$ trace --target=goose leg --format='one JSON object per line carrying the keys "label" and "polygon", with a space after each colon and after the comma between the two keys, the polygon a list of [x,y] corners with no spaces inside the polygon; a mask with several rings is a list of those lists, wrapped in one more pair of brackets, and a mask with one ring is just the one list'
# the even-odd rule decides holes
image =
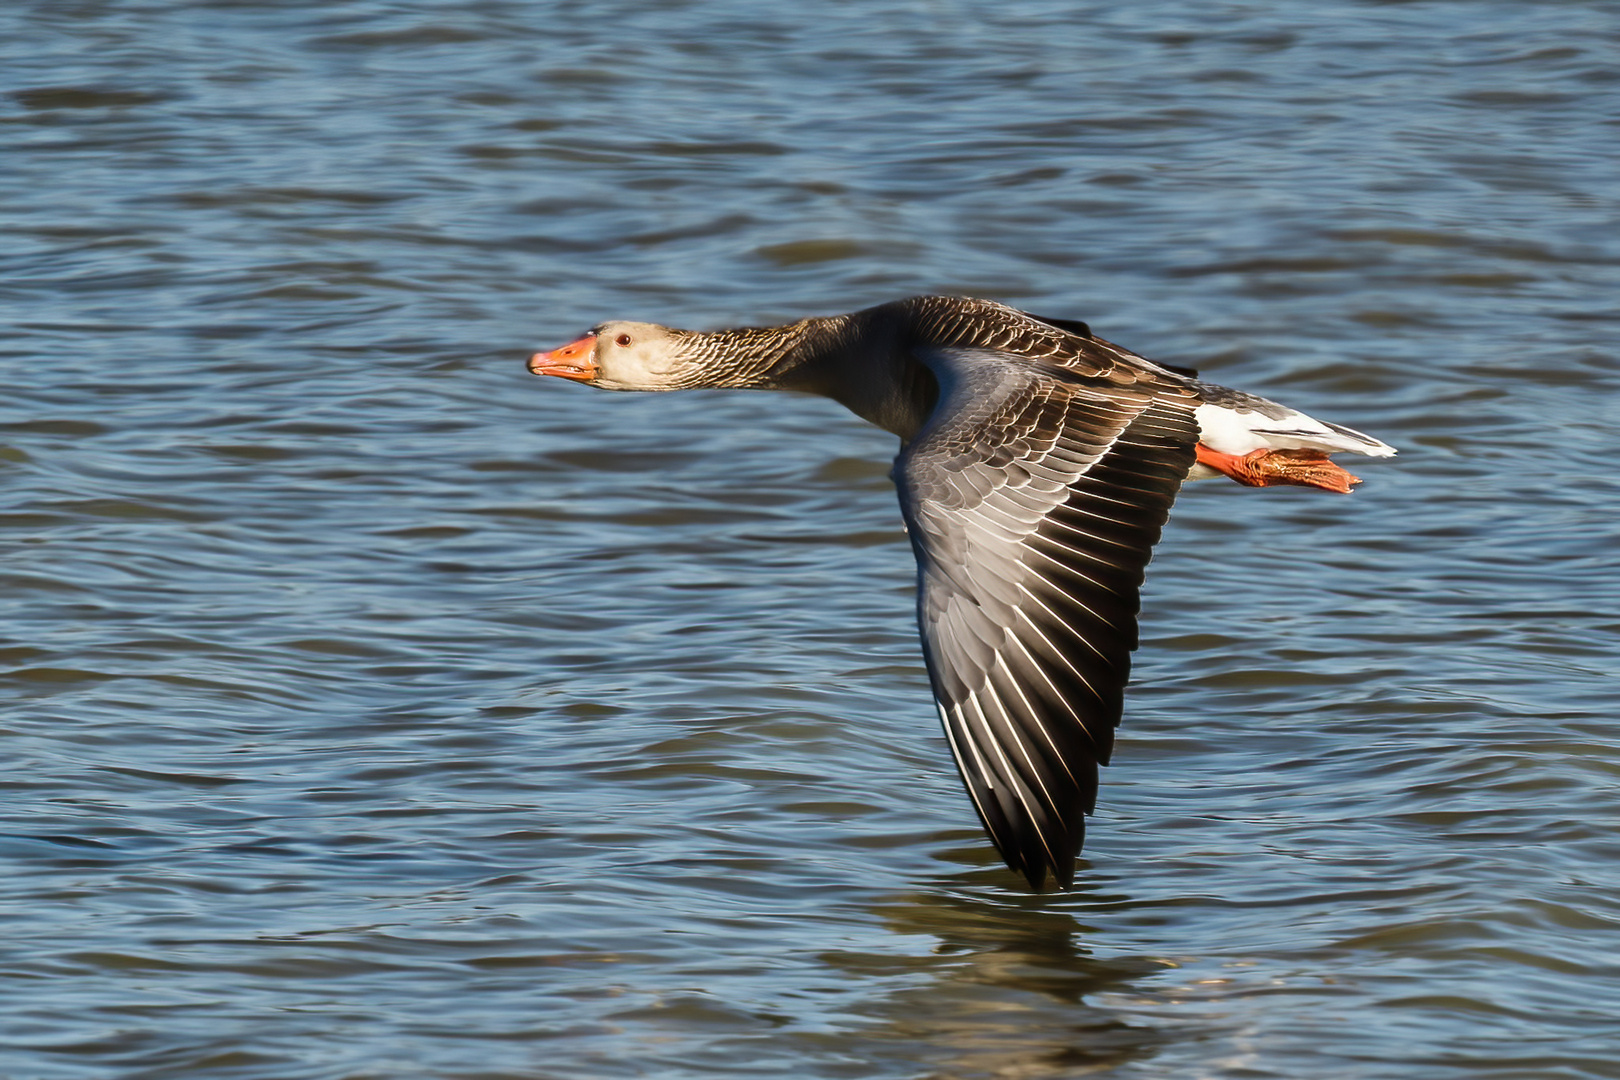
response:
{"label": "goose leg", "polygon": [[1197,461],[1228,476],[1237,482],[1249,486],[1294,485],[1316,487],[1340,493],[1349,493],[1352,485],[1360,483],[1359,479],[1331,461],[1327,454],[1318,450],[1261,448],[1244,455],[1222,453],[1199,443],[1197,447]]}

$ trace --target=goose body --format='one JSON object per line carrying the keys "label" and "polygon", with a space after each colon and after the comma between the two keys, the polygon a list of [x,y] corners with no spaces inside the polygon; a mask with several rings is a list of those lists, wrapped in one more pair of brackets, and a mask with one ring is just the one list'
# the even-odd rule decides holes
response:
{"label": "goose body", "polygon": [[606,322],[568,345],[532,356],[529,370],[619,391],[714,387],[792,390],[829,396],[903,441],[893,473],[919,570],[918,610],[924,656],[938,710],[959,771],[987,832],[1009,866],[1039,889],[1048,872],[1066,888],[1096,799],[1098,764],[1107,764],[1121,714],[1145,568],[1183,480],[1224,474],[1249,486],[1289,484],[1346,492],[1358,481],[1327,457],[1336,451],[1388,457],[1396,451],[1376,439],[1249,394],[1202,382],[1190,370],[1157,364],[1093,335],[1082,322],[1037,317],[988,300],[918,296],[845,315],[808,319],[782,326],[701,333],[632,322]]}

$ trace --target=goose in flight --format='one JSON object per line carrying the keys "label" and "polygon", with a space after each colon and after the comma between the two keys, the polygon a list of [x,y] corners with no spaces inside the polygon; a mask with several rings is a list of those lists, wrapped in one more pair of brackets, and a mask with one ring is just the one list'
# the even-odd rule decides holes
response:
{"label": "goose in flight", "polygon": [[1048,874],[1068,888],[1097,791],[1097,767],[1109,759],[1133,652],[1144,570],[1183,480],[1223,475],[1248,486],[1299,485],[1346,493],[1359,481],[1328,457],[1337,452],[1390,457],[1395,449],[1371,437],[1253,395],[1200,381],[1190,369],[1155,363],[1096,336],[1080,321],[1039,317],[988,300],[927,295],[775,327],[696,332],[637,322],[605,322],[569,344],[531,356],[530,371],[621,391],[734,388],[801,391],[829,397],[902,440],[892,473],[918,567],[918,614],[926,668],[949,745],[978,815],[1006,864],[1039,890]]}

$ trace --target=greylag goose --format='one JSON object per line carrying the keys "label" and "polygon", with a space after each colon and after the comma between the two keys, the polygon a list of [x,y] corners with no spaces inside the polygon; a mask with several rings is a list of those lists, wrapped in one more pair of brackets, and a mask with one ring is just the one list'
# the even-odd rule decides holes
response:
{"label": "greylag goose", "polygon": [[950,749],[984,828],[1008,865],[1039,891],[1048,872],[1068,888],[1097,790],[1097,766],[1108,762],[1128,674],[1145,567],[1183,480],[1223,474],[1250,487],[1289,483],[1346,493],[1358,480],[1328,458],[1335,451],[1387,457],[1396,451],[1377,439],[1246,393],[1199,381],[1192,370],[1155,363],[1094,335],[1081,322],[1038,317],[987,300],[926,296],[776,327],[695,332],[636,322],[605,322],[570,344],[531,356],[529,370],[616,391],[740,388],[802,391],[829,397],[902,440],[892,473],[919,570],[918,610],[925,663]]}

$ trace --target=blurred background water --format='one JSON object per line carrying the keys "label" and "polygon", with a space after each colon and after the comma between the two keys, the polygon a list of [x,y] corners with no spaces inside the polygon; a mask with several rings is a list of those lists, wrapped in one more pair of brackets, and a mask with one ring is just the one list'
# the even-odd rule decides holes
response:
{"label": "blurred background water", "polygon": [[[0,10],[0,542],[1,546],[0,1074],[13,1080],[690,1077],[1543,1078],[1620,1076],[1620,780],[1616,298],[1620,293],[1620,16],[1603,0],[1264,3],[845,0],[792,8],[727,0],[321,0],[18,0]],[[1104,336],[1399,444],[1351,499],[1208,482],[1185,491],[1150,574],[1135,685],[1074,892],[1031,896],[982,838],[938,732],[912,627],[912,566],[886,473],[895,443],[824,401],[764,395],[609,395],[524,374],[523,358],[613,316],[707,328],[851,309],[927,290],[985,296],[1090,323]]]}

